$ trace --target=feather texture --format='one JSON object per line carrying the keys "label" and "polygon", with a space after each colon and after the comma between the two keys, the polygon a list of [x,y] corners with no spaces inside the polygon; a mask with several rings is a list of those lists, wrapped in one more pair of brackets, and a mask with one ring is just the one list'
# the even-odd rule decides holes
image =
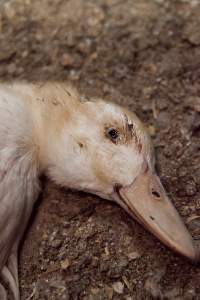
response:
{"label": "feather texture", "polygon": [[[27,119],[29,114],[26,114],[24,103],[7,91],[7,87],[1,89],[0,94],[0,261],[1,279],[8,284],[13,295],[14,299],[19,299],[17,267],[17,252],[18,246],[25,229],[33,207],[34,203],[39,191],[38,176],[38,172],[36,160],[36,149],[30,146],[31,138],[29,129],[30,123]],[[5,299],[5,292],[2,285],[0,291],[1,298]]]}
{"label": "feather texture", "polygon": [[[39,192],[39,174],[44,173],[60,185],[70,188],[87,191],[109,200],[113,200],[114,187],[116,183],[126,186],[131,184],[140,171],[144,157],[150,163],[151,158],[150,143],[140,121],[134,114],[113,104],[104,102],[100,99],[93,101],[81,101],[81,96],[68,84],[52,82],[34,84],[22,83],[0,84],[0,299],[6,299],[6,291],[2,283],[9,287],[15,300],[19,300],[19,293],[17,267],[17,256],[18,246],[23,234]],[[119,136],[119,142],[113,143],[105,132],[113,127]]]}

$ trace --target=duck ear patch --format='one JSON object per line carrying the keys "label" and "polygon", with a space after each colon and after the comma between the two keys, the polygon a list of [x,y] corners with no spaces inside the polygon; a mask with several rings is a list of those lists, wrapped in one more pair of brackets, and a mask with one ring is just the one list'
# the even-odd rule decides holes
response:
{"label": "duck ear patch", "polygon": [[84,144],[82,142],[78,142],[78,144],[80,148],[84,148]]}
{"label": "duck ear patch", "polygon": [[78,140],[76,140],[76,142],[78,146],[80,149],[81,150],[86,150],[87,146],[87,143],[82,139]]}
{"label": "duck ear patch", "polygon": [[142,144],[139,136],[138,135],[137,131],[133,123],[129,121],[127,115],[125,115],[125,131],[127,143],[128,141],[132,141],[134,138],[134,141],[139,153],[141,153],[142,149]]}
{"label": "duck ear patch", "polygon": [[85,147],[84,143],[80,141],[79,143],[78,141],[78,144],[80,148],[80,149],[84,149]]}

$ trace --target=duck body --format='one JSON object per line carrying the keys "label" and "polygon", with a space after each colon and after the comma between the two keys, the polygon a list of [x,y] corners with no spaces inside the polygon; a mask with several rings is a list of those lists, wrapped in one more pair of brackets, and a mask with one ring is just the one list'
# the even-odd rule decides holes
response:
{"label": "duck body", "polygon": [[[37,164],[33,163],[35,159],[35,148],[26,148],[26,144],[31,143],[31,127],[29,119],[28,109],[23,101],[18,97],[8,88],[3,86],[0,93],[0,196],[0,263],[1,281],[8,282],[12,291],[14,299],[19,299],[17,257],[18,246],[25,229],[39,191],[38,172]],[[6,292],[2,284],[0,287],[0,299],[7,299]]]}
{"label": "duck body", "polygon": [[19,244],[40,191],[39,176],[44,173],[61,186],[81,190],[95,194],[105,199],[117,202],[131,215],[152,232],[163,242],[176,251],[192,259],[196,259],[197,255],[191,237],[164,191],[159,180],[155,174],[153,150],[149,137],[139,119],[132,113],[125,109],[98,99],[94,101],[80,101],[80,97],[76,90],[69,85],[54,82],[32,84],[24,83],[0,84],[0,299],[7,300],[7,293],[2,283],[8,283],[14,300],[20,300],[18,281],[17,253]]}

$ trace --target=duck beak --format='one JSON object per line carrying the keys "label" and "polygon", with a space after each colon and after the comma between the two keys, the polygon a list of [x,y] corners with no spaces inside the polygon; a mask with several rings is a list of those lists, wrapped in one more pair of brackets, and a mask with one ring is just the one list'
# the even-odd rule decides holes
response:
{"label": "duck beak", "polygon": [[147,170],[142,174],[140,174],[130,186],[118,188],[118,195],[120,203],[136,220],[143,225],[161,241],[170,248],[195,262],[198,260],[198,252],[194,245],[191,235],[190,235],[177,211],[168,197],[158,177],[149,170]]}

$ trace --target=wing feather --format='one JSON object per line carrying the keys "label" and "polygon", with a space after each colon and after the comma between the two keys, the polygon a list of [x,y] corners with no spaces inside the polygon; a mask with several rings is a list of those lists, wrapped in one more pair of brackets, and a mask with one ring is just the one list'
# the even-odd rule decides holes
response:
{"label": "wing feather", "polygon": [[[27,115],[26,107],[22,100],[16,97],[6,89],[0,89],[0,276],[5,283],[7,281],[13,294],[14,299],[19,299],[17,265],[17,254],[18,246],[26,227],[31,214],[34,203],[37,198],[39,192],[38,173],[36,153],[34,147],[30,147],[31,143],[31,134],[30,122]],[[1,284],[0,289],[0,296],[5,298],[5,293]]]}

